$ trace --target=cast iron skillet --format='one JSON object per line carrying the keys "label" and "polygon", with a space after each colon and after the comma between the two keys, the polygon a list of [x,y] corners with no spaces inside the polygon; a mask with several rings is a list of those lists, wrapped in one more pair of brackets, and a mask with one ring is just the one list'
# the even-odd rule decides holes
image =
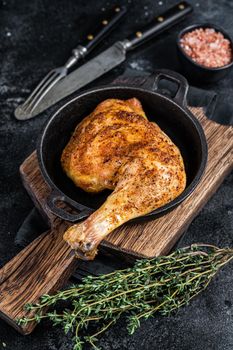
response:
{"label": "cast iron skillet", "polygon": [[[167,70],[160,70],[148,78],[144,84],[139,87],[119,86],[104,86],[89,90],[81,93],[66,104],[55,113],[45,126],[39,141],[38,152],[39,163],[44,179],[50,187],[52,191],[47,200],[48,207],[52,213],[65,220],[72,222],[77,222],[87,217],[100,206],[104,201],[111,191],[106,191],[99,194],[89,194],[78,188],[69,179],[62,170],[60,163],[61,154],[77,124],[92,111],[98,104],[106,99],[111,98],[127,99],[135,97],[140,100],[149,120],[154,120],[179,148],[184,159],[185,166],[187,177],[187,187],[179,197],[162,207],[131,221],[138,221],[147,220],[158,217],[173,209],[182,202],[185,198],[191,194],[198,183],[204,171],[207,159],[207,145],[204,133],[200,124],[187,108],[186,99],[188,88],[188,84],[185,78],[177,73]],[[178,87],[174,97],[172,99],[163,95],[158,92],[158,84],[162,78],[177,84]],[[58,202],[64,202],[76,210],[77,213],[71,213],[58,206]]]}

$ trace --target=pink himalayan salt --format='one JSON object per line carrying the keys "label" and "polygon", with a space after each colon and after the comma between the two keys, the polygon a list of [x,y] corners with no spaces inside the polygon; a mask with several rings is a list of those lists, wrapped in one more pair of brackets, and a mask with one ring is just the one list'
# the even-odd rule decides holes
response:
{"label": "pink himalayan salt", "polygon": [[221,67],[228,64],[232,62],[233,58],[232,49],[230,41],[226,38],[224,38],[223,34],[214,30],[216,29],[208,28],[199,28],[194,30],[183,35],[180,41],[181,46],[187,55],[194,61],[199,64],[210,68],[214,68]]}

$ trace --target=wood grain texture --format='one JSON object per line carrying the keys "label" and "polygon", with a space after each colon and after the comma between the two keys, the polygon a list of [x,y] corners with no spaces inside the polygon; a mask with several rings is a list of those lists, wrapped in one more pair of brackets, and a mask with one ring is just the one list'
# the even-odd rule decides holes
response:
{"label": "wood grain texture", "polygon": [[[0,270],[0,316],[22,333],[27,334],[33,330],[35,323],[23,328],[17,326],[16,319],[26,314],[22,306],[28,302],[36,302],[42,293],[51,293],[62,286],[75,268],[76,259],[62,238],[64,232],[68,225],[57,218],[49,211],[46,205],[46,199],[50,191],[43,179],[39,169],[35,151],[21,166],[20,171],[24,185],[35,204],[51,225],[51,231],[43,234],[22,251]],[[130,257],[151,257],[167,253],[172,247],[221,183],[233,167],[233,128],[219,125],[207,119],[200,108],[190,108],[202,124],[208,143],[208,163],[204,176],[195,191],[181,205],[171,212],[160,218],[149,222],[134,224],[126,224],[113,232],[102,244],[103,249],[115,253],[124,254]]]}
{"label": "wood grain texture", "polygon": [[55,225],[52,230],[42,234],[0,270],[0,316],[21,333],[26,334],[30,333],[35,328],[35,323],[31,323],[23,327],[18,326],[16,320],[26,315],[32,317],[32,313],[26,311],[24,308],[25,303],[33,303],[37,301],[41,295],[50,293],[62,287],[76,267],[77,258],[76,260],[73,253],[62,238],[64,231],[68,224],[59,222],[59,226]]}
{"label": "wood grain texture", "polygon": [[[148,222],[133,224],[126,224],[112,232],[102,244],[102,245],[118,251],[120,250],[132,256],[139,257],[151,257],[162,254],[166,254],[171,248],[218,187],[221,183],[226,175],[230,172],[233,167],[233,128],[228,126],[223,126],[209,120],[205,117],[201,108],[191,108],[191,110],[196,116],[202,124],[208,143],[208,164],[205,173],[196,189],[184,202],[171,212],[158,219]],[[39,168],[36,153],[33,153],[22,165],[20,170],[26,189],[41,212],[47,216],[47,220],[53,225],[55,217],[49,210],[46,205],[46,199],[50,190],[42,178]]]}

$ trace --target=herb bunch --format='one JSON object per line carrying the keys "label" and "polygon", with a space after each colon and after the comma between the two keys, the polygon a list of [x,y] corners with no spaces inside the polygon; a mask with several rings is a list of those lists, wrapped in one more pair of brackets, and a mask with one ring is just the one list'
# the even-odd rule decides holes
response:
{"label": "herb bunch", "polygon": [[[209,245],[191,245],[193,246],[180,249],[167,256],[161,256],[157,258],[138,260],[132,268],[117,271],[97,277],[87,276],[81,284],[59,292],[54,295],[43,295],[37,304],[27,304],[26,307],[29,312],[29,316],[18,320],[21,326],[33,321],[39,322],[45,318],[50,319],[54,325],[62,325],[66,333],[73,333],[74,350],[81,350],[84,343],[88,343],[98,350],[96,343],[100,334],[104,332],[119,319],[120,315],[125,314],[128,322],[127,328],[130,335],[140,326],[141,320],[149,318],[158,312],[163,315],[167,315],[185,305],[195,296],[207,287],[213,277],[221,267],[233,259],[233,249],[222,249]],[[59,313],[54,307],[57,302],[66,300],[71,302],[71,308]],[[91,324],[95,324],[98,328],[92,335],[84,335],[87,328]],[[49,307],[53,311],[45,311]],[[34,316],[29,317],[32,311]]]}

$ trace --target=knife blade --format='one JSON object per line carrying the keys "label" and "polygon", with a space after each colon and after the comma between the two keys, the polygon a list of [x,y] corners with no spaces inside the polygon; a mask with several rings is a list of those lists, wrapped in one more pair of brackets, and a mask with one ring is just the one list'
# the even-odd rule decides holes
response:
{"label": "knife blade", "polygon": [[157,16],[153,22],[146,26],[141,31],[137,31],[126,39],[117,42],[94,58],[71,73],[65,78],[59,82],[50,90],[46,96],[28,117],[24,116],[23,120],[29,119],[37,115],[64,98],[75,92],[122,63],[126,58],[127,51],[131,50],[148,40],[182,20],[188,14],[192,11],[192,6],[185,1],[182,1],[165,12],[164,14]]}
{"label": "knife blade", "polygon": [[[86,85],[104,74],[109,71],[114,67],[118,65],[125,60],[126,56],[126,51],[123,45],[119,41],[111,47],[106,50],[102,53],[68,75],[68,77],[62,80],[48,93],[46,97],[35,109],[32,113],[27,119],[33,118],[35,116],[48,108],[67,96],[78,90]],[[25,121],[25,115],[23,119]]]}
{"label": "knife blade", "polygon": [[82,44],[80,44],[72,50],[72,56],[68,59],[64,65],[50,70],[48,74],[44,77],[24,102],[15,109],[15,117],[18,119],[23,120],[31,115],[33,111],[36,107],[44,98],[49,91],[61,80],[70,73],[71,69],[75,65],[89,54],[96,46],[100,44],[103,40],[119,23],[127,12],[127,8],[123,6],[119,7],[119,6],[111,10],[111,12],[104,16],[97,26],[91,30],[91,34],[87,35],[86,39],[82,40]]}

